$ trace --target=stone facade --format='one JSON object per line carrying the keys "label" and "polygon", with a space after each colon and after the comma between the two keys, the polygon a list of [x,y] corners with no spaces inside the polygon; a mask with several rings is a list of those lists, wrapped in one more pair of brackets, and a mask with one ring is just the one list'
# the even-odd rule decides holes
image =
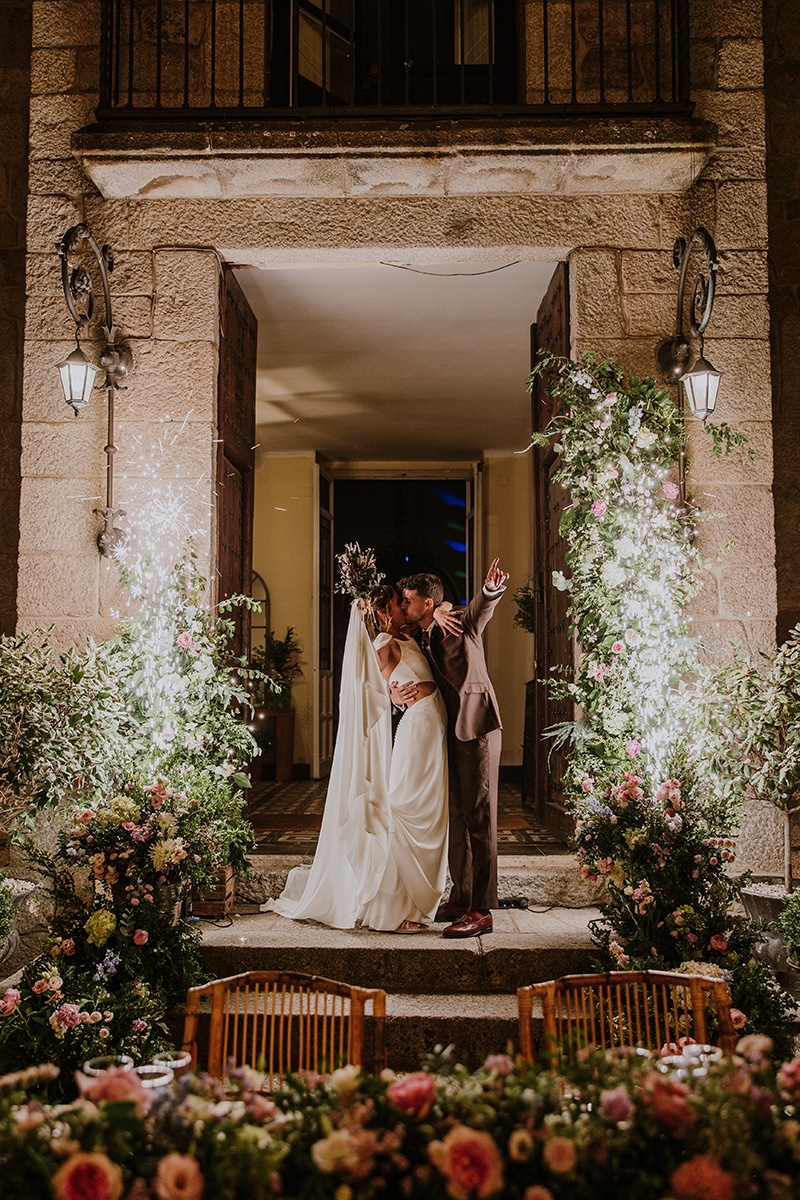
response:
{"label": "stone facade", "polygon": [[[118,503],[132,507],[169,427],[182,429],[157,471],[194,489],[194,514],[208,567],[213,543],[212,467],[218,334],[218,261],[255,265],[308,261],[367,262],[401,253],[405,261],[479,260],[497,256],[569,262],[573,346],[617,355],[630,371],[653,373],[655,346],[673,332],[677,275],[670,262],[673,240],[704,224],[715,237],[721,260],[718,298],[706,339],[706,356],[724,373],[717,416],[745,432],[757,454],[716,459],[701,429],[692,429],[689,489],[708,519],[699,523],[698,542],[706,565],[706,583],[692,616],[712,649],[732,638],[752,651],[773,649],[777,614],[770,337],[762,15],[761,0],[708,0],[690,5],[693,117],[541,121],[487,119],[471,122],[280,122],[191,131],[89,129],[97,102],[99,7],[97,0],[34,0],[31,75],[28,253],[18,590],[1,601],[22,628],[52,623],[61,641],[107,632],[115,595],[94,544],[98,523],[91,510],[103,491],[104,404],[100,396],[77,422],[59,399],[53,366],[72,346],[72,334],[52,245],[69,226],[85,219],[118,256],[113,282],[115,315],[133,349],[137,369],[118,406]],[[789,418],[791,349],[796,341],[797,291],[773,277],[773,296],[784,303],[773,358],[780,384],[774,403],[783,425]],[[793,232],[788,167],[775,177],[780,199],[770,209],[775,236]],[[796,499],[796,430],[778,458],[775,485]],[[779,25],[789,47],[788,6],[772,0],[769,52],[775,59]],[[790,564],[793,525],[778,518],[779,563]],[[799,605],[794,584],[783,578],[780,604],[787,612]],[[769,113],[773,124],[791,115],[774,102]]]}

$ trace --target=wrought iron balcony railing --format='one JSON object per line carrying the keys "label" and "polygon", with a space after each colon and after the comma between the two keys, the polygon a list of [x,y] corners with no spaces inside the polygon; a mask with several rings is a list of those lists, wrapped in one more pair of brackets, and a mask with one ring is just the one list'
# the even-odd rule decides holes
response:
{"label": "wrought iron balcony railing", "polygon": [[597,113],[686,111],[689,103],[688,0],[103,0],[100,119],[235,119],[292,116],[460,115],[486,112]]}

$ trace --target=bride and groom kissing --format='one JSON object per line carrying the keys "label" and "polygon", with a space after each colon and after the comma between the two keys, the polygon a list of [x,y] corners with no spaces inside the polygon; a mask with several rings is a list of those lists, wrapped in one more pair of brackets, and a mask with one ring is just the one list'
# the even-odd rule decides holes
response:
{"label": "bride and groom kissing", "polygon": [[[496,698],[486,665],[482,634],[504,590],[508,576],[493,559],[480,592],[458,614],[443,602],[443,586],[435,575],[421,574],[373,589],[367,597],[352,603],[342,668],[339,725],[318,845],[312,866],[293,869],[281,898],[264,906],[290,918],[315,920],[337,928],[364,927],[401,933],[425,932],[429,921],[445,923],[444,938],[474,937],[493,931],[492,909],[497,906],[496,820],[501,727]],[[405,709],[392,743],[392,703]],[[448,862],[452,883],[449,897],[442,902]]]}

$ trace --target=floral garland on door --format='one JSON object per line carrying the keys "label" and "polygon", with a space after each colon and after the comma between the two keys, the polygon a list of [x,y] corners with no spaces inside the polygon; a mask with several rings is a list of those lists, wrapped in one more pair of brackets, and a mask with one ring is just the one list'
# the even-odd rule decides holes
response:
{"label": "floral garland on door", "polygon": [[570,619],[580,650],[574,678],[551,677],[547,685],[578,706],[579,718],[550,731],[557,744],[572,743],[565,789],[575,797],[633,767],[662,777],[679,729],[673,694],[683,675],[694,664],[696,652],[683,608],[699,588],[697,554],[693,545],[694,521],[692,510],[681,502],[675,477],[685,434],[683,419],[668,393],[651,379],[625,378],[618,362],[586,353],[579,362],[541,352],[528,386],[541,378],[549,395],[561,405],[544,430],[533,435],[531,445],[543,447],[552,444],[560,459],[554,478],[569,494],[571,502],[562,515],[560,532],[567,542],[566,562],[571,575],[554,572],[553,586],[570,592]]}

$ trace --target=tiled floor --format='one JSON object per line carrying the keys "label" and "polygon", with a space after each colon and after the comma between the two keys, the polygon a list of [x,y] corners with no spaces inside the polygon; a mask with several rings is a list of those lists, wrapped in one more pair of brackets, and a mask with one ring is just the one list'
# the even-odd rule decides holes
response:
{"label": "tiled floor", "polygon": [[[259,853],[313,855],[322,816],[327,788],[327,780],[294,782],[287,784],[269,782],[255,783],[246,814],[254,827]],[[498,811],[498,854],[503,855],[540,855],[569,854],[568,847],[536,823],[530,810],[523,806],[519,788],[512,783],[501,780]]]}

